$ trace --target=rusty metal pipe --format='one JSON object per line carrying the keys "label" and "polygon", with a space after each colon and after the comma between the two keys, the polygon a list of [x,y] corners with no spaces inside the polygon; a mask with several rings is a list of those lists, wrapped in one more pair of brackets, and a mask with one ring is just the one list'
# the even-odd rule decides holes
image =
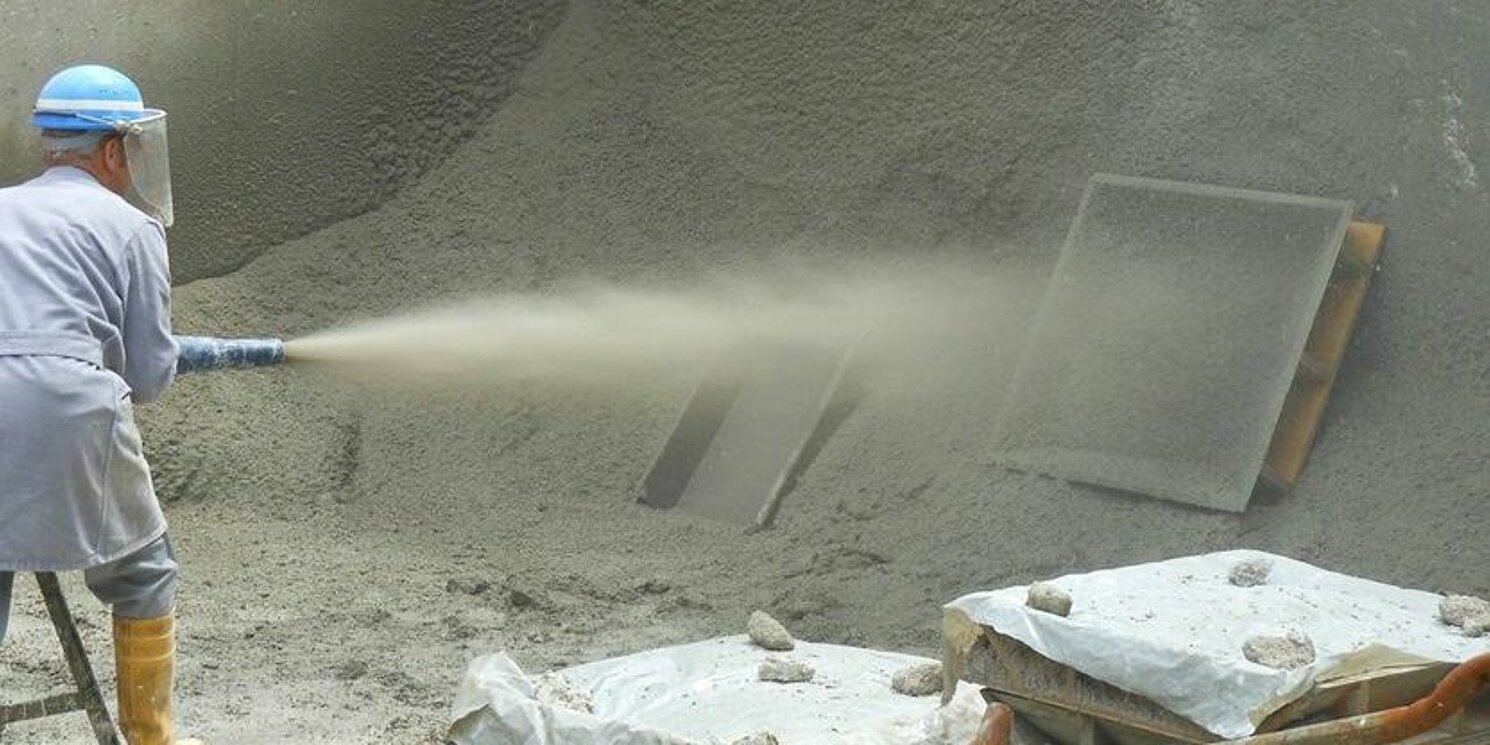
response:
{"label": "rusty metal pipe", "polygon": [[998,702],[990,701],[987,705],[977,733],[969,745],[1010,745],[1012,736],[1013,720],[1013,711],[1005,704]]}
{"label": "rusty metal pipe", "polygon": [[1431,694],[1411,704],[1364,715],[1350,717],[1231,741],[1232,745],[1386,745],[1427,732],[1467,706],[1482,691],[1490,686],[1490,652],[1468,659],[1450,671],[1439,683]]}

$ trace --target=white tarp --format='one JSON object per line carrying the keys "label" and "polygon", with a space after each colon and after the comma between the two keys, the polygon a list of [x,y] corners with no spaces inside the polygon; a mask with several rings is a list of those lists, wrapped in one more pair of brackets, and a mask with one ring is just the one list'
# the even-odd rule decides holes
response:
{"label": "white tarp", "polygon": [[[792,652],[768,652],[753,645],[742,635],[660,649],[572,667],[539,677],[526,676],[506,654],[485,655],[471,663],[454,703],[451,739],[460,745],[503,745],[522,742],[534,745],[670,745],[686,743],[729,743],[752,734],[769,732],[785,745],[845,743],[860,745],[962,745],[973,738],[985,706],[975,687],[963,683],[947,707],[941,707],[938,696],[910,697],[893,692],[889,684],[894,671],[931,660],[908,655],[800,641]],[[758,667],[770,654],[810,663],[817,672],[811,682],[787,684],[758,681]],[[589,705],[589,713],[562,704],[552,692],[556,676]]]}
{"label": "white tarp", "polygon": [[[1140,694],[1224,738],[1248,736],[1265,716],[1305,692],[1313,682],[1369,657],[1374,667],[1414,666],[1431,661],[1456,663],[1490,649],[1490,638],[1474,639],[1438,621],[1439,595],[1396,587],[1327,571],[1298,561],[1261,552],[1237,550],[1062,577],[1050,582],[1073,596],[1071,616],[1064,618],[1025,607],[1027,586],[964,595],[946,606],[949,644],[965,648],[979,624],[1016,639],[1046,657],[1125,690]],[[1318,658],[1314,664],[1291,671],[1276,670],[1246,660],[1241,650],[1245,640],[1256,635],[1281,635],[1290,630],[1302,631],[1311,638]],[[1228,573],[1239,562],[1259,558],[1273,562],[1267,585],[1247,588],[1230,585]]]}

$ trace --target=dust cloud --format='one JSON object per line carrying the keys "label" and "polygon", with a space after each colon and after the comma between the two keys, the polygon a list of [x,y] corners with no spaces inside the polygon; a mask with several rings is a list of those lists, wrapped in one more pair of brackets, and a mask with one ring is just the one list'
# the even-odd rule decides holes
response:
{"label": "dust cloud", "polygon": [[941,342],[953,345],[998,325],[999,280],[966,267],[946,267],[902,276],[882,267],[834,277],[812,272],[782,272],[775,276],[708,280],[689,287],[634,287],[599,284],[574,285],[554,292],[470,298],[329,330],[286,343],[287,362],[297,365],[312,365],[356,377],[373,377],[384,381],[541,379],[549,382],[620,386],[651,370],[704,364],[758,345],[833,348],[855,345],[862,356],[885,358],[895,350]]}

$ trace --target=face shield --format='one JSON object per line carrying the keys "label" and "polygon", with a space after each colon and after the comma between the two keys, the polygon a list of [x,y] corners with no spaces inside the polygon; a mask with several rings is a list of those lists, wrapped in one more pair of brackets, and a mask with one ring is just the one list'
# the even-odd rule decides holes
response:
{"label": "face shield", "polygon": [[131,180],[131,195],[142,209],[156,218],[166,227],[171,227],[173,220],[172,196],[167,139],[166,114],[162,111],[152,111],[146,117],[132,121],[115,123],[115,128],[123,137],[123,144]]}

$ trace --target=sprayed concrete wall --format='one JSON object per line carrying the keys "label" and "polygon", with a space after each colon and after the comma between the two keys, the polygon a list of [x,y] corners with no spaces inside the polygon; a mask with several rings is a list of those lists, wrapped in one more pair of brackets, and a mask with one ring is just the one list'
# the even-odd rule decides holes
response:
{"label": "sprayed concrete wall", "polygon": [[[803,638],[938,653],[941,604],[961,593],[1078,571],[1228,547],[1266,548],[1334,569],[1424,589],[1490,594],[1490,356],[1485,241],[1490,222],[1483,153],[1490,138],[1490,12],[1471,2],[1156,0],[1113,5],[1074,0],[1023,0],[878,3],[653,2],[574,2],[490,116],[472,110],[473,137],[372,210],[276,246],[239,271],[179,289],[176,321],[184,333],[303,333],[460,294],[551,290],[573,277],[679,284],[760,264],[818,265],[878,254],[906,275],[943,255],[991,261],[1003,279],[988,324],[997,342],[935,355],[905,350],[913,369],[878,379],[803,475],[773,530],[743,536],[735,526],[637,507],[635,490],[696,378],[685,369],[590,391],[507,385],[373,397],[291,370],[183,378],[160,405],[141,409],[145,440],[185,566],[194,577],[183,620],[203,657],[234,661],[218,672],[187,666],[188,711],[220,742],[347,741],[348,721],[371,733],[362,743],[418,741],[405,719],[444,725],[455,674],[472,654],[506,648],[531,669],[738,631],[750,609],[767,607]],[[1004,471],[990,452],[1001,382],[1018,356],[1017,332],[1055,258],[1089,174],[1111,172],[1355,200],[1391,225],[1389,244],[1306,474],[1292,497],[1231,516]],[[321,178],[321,159],[361,159],[351,127],[336,130],[352,152],[293,149],[304,169],[265,138],[238,156],[276,158],[244,194],[280,188],[238,223],[298,224],[307,210],[270,177]],[[331,681],[327,659],[373,660],[373,673],[351,684]],[[494,3],[465,24],[506,28],[511,6]],[[448,581],[469,576],[491,582],[488,593],[447,592]],[[375,53],[424,59],[425,49],[383,49]],[[244,70],[277,61],[243,51]],[[273,692],[243,704],[244,687]],[[387,30],[362,28],[361,46]]]}
{"label": "sprayed concrete wall", "polygon": [[[1391,225],[1390,248],[1344,368],[1313,460],[1294,498],[1235,517],[1187,511],[1004,472],[987,464],[998,389],[1019,347],[1005,344],[979,369],[933,365],[900,385],[919,405],[872,396],[827,445],[782,520],[833,534],[844,520],[857,526],[842,542],[886,559],[854,592],[873,598],[889,583],[932,602],[971,588],[1046,573],[1237,545],[1264,547],[1398,583],[1483,590],[1490,407],[1482,242],[1490,217],[1475,144],[1490,136],[1490,73],[1474,59],[1441,51],[1480,48],[1490,37],[1490,17],[1456,7],[1324,2],[1240,7],[1227,2],[1144,3],[1115,13],[1078,2],[916,5],[866,14],[826,5],[577,4],[521,78],[524,94],[508,101],[455,158],[377,211],[283,246],[245,270],[182,295],[182,323],[190,330],[304,332],[461,293],[543,289],[574,276],[636,281],[680,280],[774,260],[826,262],[883,254],[910,272],[927,256],[960,255],[995,260],[1033,296],[1054,259],[1088,174],[1103,171],[1350,199]],[[500,390],[425,419],[395,401],[346,403],[293,376],[187,381],[178,400],[210,401],[222,419],[196,422],[185,404],[170,404],[154,419],[168,497],[335,492],[343,488],[417,524],[442,507],[458,522],[482,504],[586,493],[624,511],[692,381],[684,374],[611,397]],[[1043,537],[991,544],[983,531]],[[417,514],[402,515],[405,493],[421,494]],[[1443,545],[1478,554],[1476,562],[1444,554]]]}
{"label": "sprayed concrete wall", "polygon": [[0,181],[13,182],[34,172],[34,134],[24,120],[41,83],[57,69],[84,60],[121,67],[141,85],[148,103],[169,111],[177,222],[170,235],[177,283],[231,271],[269,247],[374,207],[436,163],[479,126],[488,112],[512,91],[515,77],[562,15],[562,4],[554,0],[438,2],[280,3],[196,0],[122,4],[91,0],[65,4],[20,0],[0,7]]}

